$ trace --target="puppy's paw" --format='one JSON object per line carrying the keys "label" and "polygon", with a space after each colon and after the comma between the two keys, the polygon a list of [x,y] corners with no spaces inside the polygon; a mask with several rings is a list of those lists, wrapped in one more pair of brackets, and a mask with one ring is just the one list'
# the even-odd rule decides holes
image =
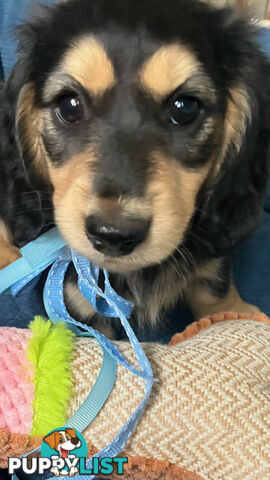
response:
{"label": "puppy's paw", "polygon": [[51,473],[58,477],[60,475],[59,470],[57,467],[53,467],[50,471]]}
{"label": "puppy's paw", "polygon": [[75,467],[71,467],[69,473],[70,476],[73,476],[78,473],[78,468]]}
{"label": "puppy's paw", "polygon": [[117,327],[119,327],[119,320],[114,318],[111,318],[103,317],[100,315],[96,314],[89,324],[95,329],[111,340],[119,340],[119,333]]}
{"label": "puppy's paw", "polygon": [[236,307],[235,311],[238,313],[245,313],[253,315],[260,313],[262,313],[260,309],[256,306],[242,301],[242,302],[236,305]]}

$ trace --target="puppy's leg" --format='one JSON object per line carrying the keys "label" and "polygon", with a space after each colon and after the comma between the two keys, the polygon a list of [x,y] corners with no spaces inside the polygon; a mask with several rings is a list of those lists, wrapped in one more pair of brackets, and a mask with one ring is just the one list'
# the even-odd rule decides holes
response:
{"label": "puppy's leg", "polygon": [[104,317],[96,313],[96,312],[93,308],[80,292],[77,286],[77,284],[71,281],[67,281],[65,288],[65,297],[67,308],[72,316],[77,320],[90,326],[97,330],[103,334],[108,338],[112,340],[118,340],[120,336],[120,324],[119,319],[111,318]]}
{"label": "puppy's leg", "polygon": [[249,304],[242,300],[232,282],[231,277],[231,273],[229,263],[223,259],[221,260],[212,260],[199,267],[189,283],[188,290],[188,301],[196,320],[206,316],[228,311],[243,313],[255,314],[260,312],[259,308],[253,305]]}
{"label": "puppy's leg", "polygon": [[0,219],[0,270],[4,268],[16,260],[20,257],[20,253],[18,249],[12,244],[12,237],[10,232],[4,221]]}

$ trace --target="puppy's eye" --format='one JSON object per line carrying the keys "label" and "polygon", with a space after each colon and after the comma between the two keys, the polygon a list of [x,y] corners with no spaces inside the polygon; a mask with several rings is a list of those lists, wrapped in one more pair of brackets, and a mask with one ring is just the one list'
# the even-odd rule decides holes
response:
{"label": "puppy's eye", "polygon": [[187,125],[192,123],[198,117],[200,110],[200,106],[199,101],[195,98],[191,97],[187,97],[181,96],[174,100],[172,104],[170,112],[171,114],[171,122],[175,125]]}
{"label": "puppy's eye", "polygon": [[58,118],[62,123],[66,123],[70,124],[73,123],[77,123],[81,120],[83,112],[82,106],[78,97],[76,94],[67,94],[67,95],[60,97],[57,104],[56,109],[56,114]]}

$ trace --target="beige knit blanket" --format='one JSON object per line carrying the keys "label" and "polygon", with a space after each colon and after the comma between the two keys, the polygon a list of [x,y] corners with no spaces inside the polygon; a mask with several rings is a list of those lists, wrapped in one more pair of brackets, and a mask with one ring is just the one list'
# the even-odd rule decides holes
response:
{"label": "beige knit blanket", "polygon": [[[169,347],[156,344],[143,344],[144,349],[151,362],[154,375],[158,381],[154,386],[150,401],[145,413],[125,451],[137,466],[126,478],[148,478],[152,480],[159,478],[174,478],[178,480],[189,478],[209,480],[270,480],[270,325],[248,320],[219,322],[183,343]],[[143,397],[144,389],[142,380],[127,372],[123,367],[119,367],[116,385],[107,403],[85,434],[88,444],[99,450],[112,440]],[[78,339],[79,355],[74,362],[75,396],[69,414],[74,413],[84,399],[89,390],[89,378],[93,384],[102,359],[102,353],[94,340]],[[168,472],[160,477],[159,466],[155,474],[150,464],[143,477],[137,463],[147,466],[146,459],[168,464]],[[129,343],[120,342],[116,344],[129,361],[135,362]],[[180,476],[181,468],[170,472],[169,464],[181,467],[183,471],[195,472],[195,477]]]}
{"label": "beige knit blanket", "polygon": [[[270,480],[270,320],[262,314],[249,319],[229,314],[218,316],[213,325],[213,319],[205,319],[188,327],[187,331],[174,338],[172,346],[144,343],[143,347],[151,363],[156,380],[149,403],[143,416],[123,453],[129,460],[123,477],[113,477],[134,480]],[[120,366],[118,370],[116,384],[105,406],[84,434],[89,446],[89,454],[93,454],[111,441],[138,405],[143,396],[144,390],[143,382]],[[76,346],[73,364],[74,393],[67,415],[74,413],[88,394],[96,379],[102,360],[102,352],[94,339],[75,339]],[[32,438],[21,435],[12,435],[0,429],[0,467],[6,466],[8,456],[16,456],[29,451],[41,442],[41,438]],[[129,343],[119,341],[117,345],[129,361],[135,363]]]}

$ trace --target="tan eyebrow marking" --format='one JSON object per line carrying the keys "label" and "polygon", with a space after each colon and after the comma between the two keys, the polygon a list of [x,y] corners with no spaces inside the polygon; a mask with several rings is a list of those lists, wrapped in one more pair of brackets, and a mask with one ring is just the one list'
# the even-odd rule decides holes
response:
{"label": "tan eyebrow marking", "polygon": [[162,47],[153,54],[145,63],[139,73],[139,80],[143,88],[150,92],[156,100],[166,96],[186,81],[193,75],[201,72],[203,77],[203,74],[201,64],[192,51],[186,47],[178,44],[173,44]]}
{"label": "tan eyebrow marking", "polygon": [[102,43],[93,36],[88,37],[83,37],[76,41],[70,49],[65,55],[63,60],[61,63],[61,71],[73,77],[87,90],[93,95],[99,96],[103,94],[114,85],[116,80],[115,78],[113,65],[108,56]]}

